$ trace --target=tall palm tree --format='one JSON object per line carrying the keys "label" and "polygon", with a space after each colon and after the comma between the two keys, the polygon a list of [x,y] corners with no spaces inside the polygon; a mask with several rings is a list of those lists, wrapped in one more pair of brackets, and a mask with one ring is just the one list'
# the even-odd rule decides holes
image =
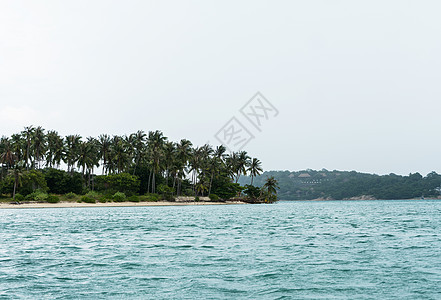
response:
{"label": "tall palm tree", "polygon": [[212,171],[211,169],[212,165],[212,156],[214,152],[214,151],[210,145],[206,144],[201,147],[200,148],[200,159],[199,166],[200,170],[198,179],[201,181],[207,182],[205,185],[207,186],[207,190],[209,189],[210,175]]}
{"label": "tall palm tree", "polygon": [[135,136],[132,134],[128,135],[125,135],[122,137],[125,148],[126,153],[128,157],[128,161],[126,166],[124,168],[127,172],[130,167],[133,167],[135,158],[135,150],[134,146],[135,140]]}
{"label": "tall palm tree", "polygon": [[137,168],[140,162],[145,154],[145,144],[147,136],[144,131],[140,130],[133,134],[132,133],[133,137],[134,159],[134,163],[133,174],[135,174]]}
{"label": "tall palm tree", "polygon": [[247,171],[249,171],[251,176],[251,185],[253,185],[253,181],[254,177],[260,175],[263,171],[260,160],[256,158],[253,158],[248,167]]}
{"label": "tall palm tree", "polygon": [[237,183],[239,179],[242,174],[245,175],[247,174],[247,169],[250,163],[250,158],[245,150],[240,152],[233,152],[232,154],[228,156],[226,160],[230,175],[235,182]]}
{"label": "tall palm tree", "polygon": [[29,126],[24,128],[24,129],[21,133],[26,142],[25,158],[26,170],[30,170],[29,169],[31,154],[31,147],[32,141],[34,134],[35,128],[31,125]]}
{"label": "tall palm tree", "polygon": [[176,168],[174,186],[177,184],[176,193],[177,191],[177,196],[181,195],[181,193],[182,181],[185,176],[186,170],[188,163],[189,160],[192,154],[192,143],[188,140],[184,139],[180,139],[182,140],[176,145]]}
{"label": "tall palm tree", "polygon": [[161,160],[163,156],[164,146],[167,139],[162,132],[157,130],[158,131],[152,132],[150,131],[147,139],[150,159],[151,161],[152,169],[150,177],[151,177],[151,189],[152,193],[155,193],[156,175],[159,171],[160,165]]}
{"label": "tall palm tree", "polygon": [[67,135],[65,139],[65,161],[67,164],[68,168],[68,172],[73,172],[75,163],[77,162],[79,154],[79,147],[81,143],[81,136],[79,135]]}
{"label": "tall palm tree", "polygon": [[10,140],[6,137],[2,137],[0,141],[1,146],[0,161],[1,164],[5,165],[7,170],[13,167],[17,159],[16,155],[14,153],[12,145]]}
{"label": "tall palm tree", "polygon": [[233,182],[235,178],[237,173],[239,172],[239,157],[237,152],[232,152],[232,153],[226,156],[225,161],[227,169],[228,174],[231,178],[231,179]]}
{"label": "tall palm tree", "polygon": [[12,135],[11,136],[11,143],[13,151],[17,159],[17,161],[24,161],[25,148],[25,141],[22,136],[21,134],[14,134]]}
{"label": "tall palm tree", "polygon": [[223,145],[219,145],[221,146],[217,146],[213,153],[213,156],[211,160],[210,158],[209,168],[211,171],[210,181],[209,186],[208,194],[210,195],[211,193],[212,185],[214,177],[214,175],[220,171],[225,164],[224,163],[224,158],[226,150],[226,147]]}
{"label": "tall palm tree", "polygon": [[86,142],[82,142],[79,151],[79,155],[77,164],[82,167],[83,179],[86,171],[87,170],[88,177],[87,184],[90,188],[91,184],[93,190],[93,176],[94,168],[99,166],[98,142],[95,138],[89,137]]}
{"label": "tall palm tree", "polygon": [[263,189],[264,189],[267,195],[267,200],[268,202],[272,202],[276,200],[277,198],[277,189],[279,189],[278,182],[274,177],[275,176],[270,176],[272,177],[267,178],[264,185],[263,184]]}
{"label": "tall palm tree", "polygon": [[106,173],[107,175],[108,169],[108,165],[110,150],[111,140],[110,136],[106,134],[103,134],[98,137],[98,150],[100,159],[103,161],[103,165],[102,174]]}
{"label": "tall palm tree", "polygon": [[64,158],[64,149],[65,151],[63,138],[55,131],[48,131],[47,136],[46,134],[47,142],[46,165],[52,168],[55,166],[59,167],[61,162]]}
{"label": "tall palm tree", "polygon": [[46,136],[44,132],[44,130],[41,126],[37,126],[39,127],[36,127],[33,133],[32,140],[32,145],[34,157],[33,162],[34,160],[34,168],[36,168],[40,169],[40,162],[43,158],[45,154],[46,148]]}
{"label": "tall palm tree", "polygon": [[78,152],[77,167],[82,169],[82,174],[84,178],[84,176],[86,171],[86,167],[88,169],[95,165],[96,157],[96,150],[94,140],[90,138],[87,139],[89,140],[80,142],[79,149],[78,147]]}
{"label": "tall palm tree", "polygon": [[197,180],[202,164],[202,155],[203,155],[201,147],[200,147],[193,149],[189,160],[189,167],[191,174],[191,181],[193,185],[193,190],[196,195],[196,190]]}
{"label": "tall palm tree", "polygon": [[250,155],[249,157],[246,151],[240,151],[238,155],[238,160],[236,178],[236,183],[237,183],[239,179],[241,174],[246,175],[247,173],[247,168],[249,167],[250,163]]}
{"label": "tall palm tree", "polygon": [[176,155],[176,148],[175,143],[167,141],[164,146],[164,152],[165,172],[166,182],[168,186],[170,176],[170,172],[171,172],[174,165],[175,165]]}
{"label": "tall palm tree", "polygon": [[130,158],[128,149],[129,147],[125,139],[119,136],[114,136],[111,141],[109,149],[108,165],[108,169],[110,173],[119,173],[127,171],[130,162]]}

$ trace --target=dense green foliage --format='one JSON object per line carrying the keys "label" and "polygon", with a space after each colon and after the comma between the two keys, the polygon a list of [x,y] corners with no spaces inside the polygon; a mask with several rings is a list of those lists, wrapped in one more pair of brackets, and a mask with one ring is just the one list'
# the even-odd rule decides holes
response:
{"label": "dense green foliage", "polygon": [[131,195],[136,193],[139,191],[140,183],[139,179],[137,176],[126,173],[121,173],[117,174],[104,175],[96,176],[95,181],[95,189],[99,191],[112,194],[118,192],[122,192]]}
{"label": "dense green foliage", "polygon": [[[252,158],[244,151],[228,154],[224,145],[213,148],[209,145],[194,148],[190,141],[183,139],[179,142],[172,142],[159,131],[151,131],[147,133],[140,131],[129,135],[117,136],[101,135],[97,138],[89,137],[85,139],[78,135],[61,136],[55,131],[47,131],[40,127],[28,126],[21,132],[8,137],[3,136],[0,140],[0,194],[10,194],[14,199],[17,193],[28,199],[41,201],[48,198],[50,194],[65,195],[64,199],[91,202],[112,200],[122,201],[121,197],[111,197],[120,193],[136,202],[136,198],[129,198],[134,195],[160,195],[161,199],[174,200],[174,196],[203,196],[215,194],[222,199],[229,199],[240,195],[243,188],[237,183],[242,175],[250,174],[253,178],[262,172],[261,162],[256,158]],[[101,196],[86,194],[90,191],[97,191]],[[84,195],[81,199],[75,195]],[[151,200],[157,196],[148,196]],[[49,200],[56,201],[54,197]]]}
{"label": "dense green foliage", "polygon": [[[320,171],[308,170],[295,172],[285,171],[274,171],[266,172],[261,175],[254,178],[254,182],[259,186],[264,186],[266,177],[273,176],[277,180],[280,187],[279,198],[286,200],[303,200],[324,198],[325,199],[341,199],[360,198],[389,199],[407,199],[425,197],[436,197],[440,195],[441,175],[433,172],[424,177],[418,173],[410,174],[407,176],[402,176],[394,174],[384,175],[380,175],[360,173],[353,171],[349,172],[345,171],[329,171],[324,169]],[[244,183],[249,182],[250,178],[243,177],[240,182]]]}
{"label": "dense green foliage", "polygon": [[48,168],[43,170],[43,174],[47,184],[50,193],[58,194],[62,194],[73,193],[80,194],[83,189],[83,181],[80,173],[68,173],[62,170],[52,168]]}

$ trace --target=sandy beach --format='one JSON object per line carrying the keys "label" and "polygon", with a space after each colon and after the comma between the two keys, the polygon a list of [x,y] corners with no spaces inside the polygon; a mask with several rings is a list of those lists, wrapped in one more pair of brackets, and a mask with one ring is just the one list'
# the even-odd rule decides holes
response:
{"label": "sandy beach", "polygon": [[55,204],[47,203],[26,203],[20,204],[0,203],[0,209],[11,209],[42,208],[71,208],[94,207],[135,207],[139,206],[143,207],[148,206],[179,206],[202,205],[221,205],[242,204],[246,204],[243,202],[175,202],[160,201],[156,202],[115,202],[97,203],[93,204],[89,203],[65,202],[53,203]]}

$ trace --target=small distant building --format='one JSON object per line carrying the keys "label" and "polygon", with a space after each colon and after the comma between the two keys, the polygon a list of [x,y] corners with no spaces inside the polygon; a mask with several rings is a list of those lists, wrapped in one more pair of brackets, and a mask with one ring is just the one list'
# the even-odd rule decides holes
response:
{"label": "small distant building", "polygon": [[297,177],[302,178],[309,178],[312,176],[310,174],[306,173],[302,173]]}

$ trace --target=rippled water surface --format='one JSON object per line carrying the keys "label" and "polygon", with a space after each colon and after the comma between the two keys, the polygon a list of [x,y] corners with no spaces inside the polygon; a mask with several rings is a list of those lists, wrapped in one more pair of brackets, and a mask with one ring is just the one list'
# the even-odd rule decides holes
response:
{"label": "rippled water surface", "polygon": [[282,202],[272,205],[240,205],[218,206],[28,209],[0,210],[0,299],[113,299],[369,299],[441,299],[441,201],[364,201]]}

